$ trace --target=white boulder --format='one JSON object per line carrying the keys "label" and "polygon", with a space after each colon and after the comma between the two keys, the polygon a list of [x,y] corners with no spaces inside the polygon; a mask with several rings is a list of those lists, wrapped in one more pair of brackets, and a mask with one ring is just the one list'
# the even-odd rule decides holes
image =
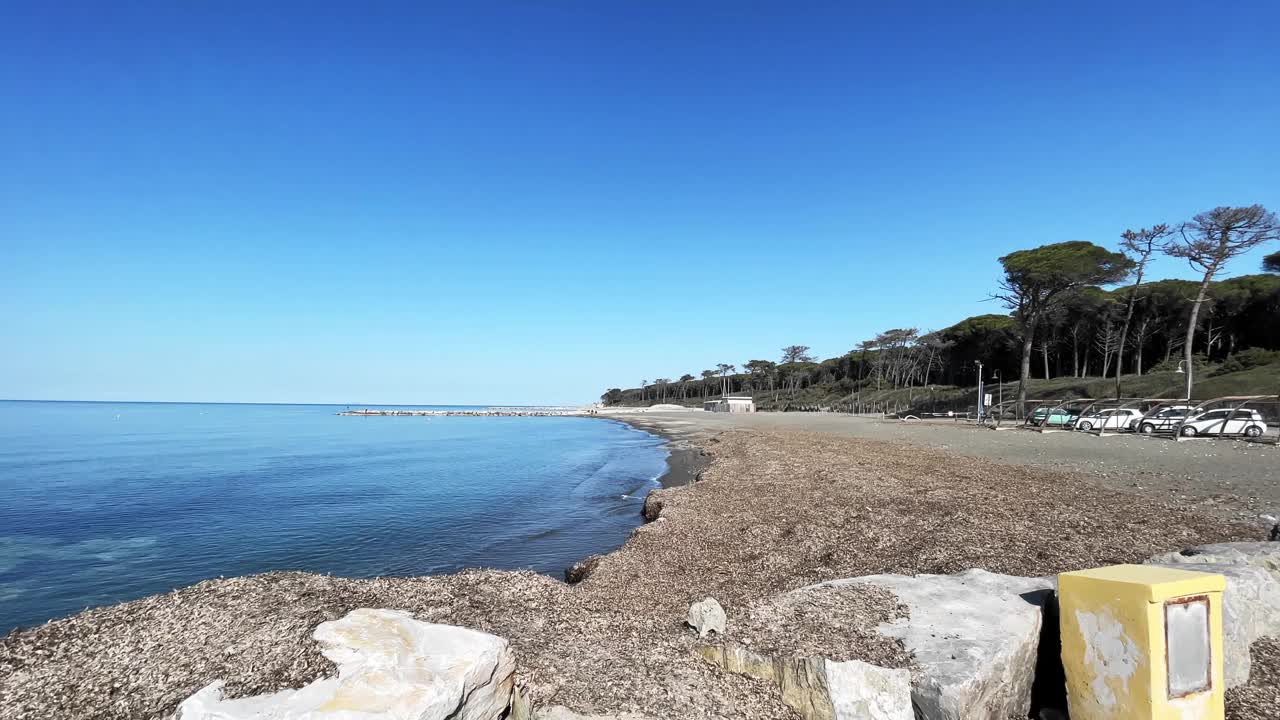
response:
{"label": "white boulder", "polygon": [[[1198,564],[1248,565],[1263,569],[1280,579],[1280,542],[1233,542],[1201,545],[1176,552],[1153,557],[1148,563],[1173,563],[1187,565]],[[1195,570],[1195,568],[1185,567],[1181,569]]]}
{"label": "white boulder", "polygon": [[888,669],[855,660],[838,662],[827,660],[824,667],[835,720],[913,720],[910,671],[906,669]]}
{"label": "white boulder", "polygon": [[827,582],[811,587],[837,589],[854,585],[874,585],[891,591],[909,610],[909,616],[879,625],[879,634],[899,639],[913,656],[917,668],[911,697],[920,720],[997,720],[1028,716],[1043,620],[1043,605],[1054,589],[1052,579],[1008,576],[975,569],[952,575],[881,575]]}
{"label": "white boulder", "polygon": [[887,669],[860,661],[835,661],[822,657],[784,657],[764,656],[736,642],[698,647],[698,651],[706,659],[728,671],[765,681],[777,687],[783,701],[806,720],[913,720],[910,671],[905,669]]}
{"label": "white boulder", "polygon": [[704,637],[711,632],[715,632],[722,637],[725,633],[727,620],[725,612],[720,604],[714,598],[708,597],[703,600],[690,606],[686,620],[687,624],[697,630],[700,637]]}
{"label": "white boulder", "polygon": [[495,720],[507,709],[512,695],[514,662],[505,639],[466,628],[416,621],[407,612],[358,608],[339,620],[319,624],[314,633],[324,655],[338,665],[338,677],[315,680],[303,688],[238,699],[224,699],[220,680],[197,692],[179,706],[177,720],[425,720]]}

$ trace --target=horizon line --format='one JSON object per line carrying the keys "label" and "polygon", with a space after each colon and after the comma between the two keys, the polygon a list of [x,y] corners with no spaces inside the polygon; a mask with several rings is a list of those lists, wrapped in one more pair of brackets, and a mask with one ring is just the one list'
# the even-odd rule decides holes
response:
{"label": "horizon line", "polygon": [[0,398],[0,402],[61,403],[133,404],[186,404],[300,406],[386,407],[515,407],[526,408],[549,407],[577,407],[582,404],[556,404],[550,403],[538,404],[484,403],[377,403],[335,402],[293,402],[247,401],[151,400],[109,400]]}

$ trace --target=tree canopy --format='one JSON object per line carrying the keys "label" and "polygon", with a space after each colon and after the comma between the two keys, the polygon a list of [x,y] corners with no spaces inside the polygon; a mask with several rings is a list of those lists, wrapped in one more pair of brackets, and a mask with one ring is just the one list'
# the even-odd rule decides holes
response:
{"label": "tree canopy", "polygon": [[1066,293],[1082,287],[1114,284],[1126,278],[1135,266],[1135,262],[1122,253],[1114,252],[1086,241],[1068,241],[1015,252],[1000,258],[1005,274],[996,297],[1004,301],[1019,321],[1022,338],[1022,353],[1018,394],[1019,400],[1026,400],[1026,380],[1030,375],[1030,363],[1037,327],[1047,314],[1058,310],[1057,301]]}
{"label": "tree canopy", "polygon": [[1111,251],[1088,241],[1068,241],[1015,252],[999,258],[1006,274],[1000,284],[1001,292],[996,296],[1007,303],[1011,310],[1025,312],[1039,309],[1058,295],[1071,289],[1088,285],[1109,285],[1125,280],[1135,263],[1121,253]]}
{"label": "tree canopy", "polygon": [[782,357],[780,362],[783,364],[801,362],[813,362],[814,358],[809,353],[811,347],[803,345],[791,345],[782,349]]}
{"label": "tree canopy", "polygon": [[1192,304],[1184,342],[1185,396],[1188,400],[1192,397],[1194,377],[1193,349],[1200,311],[1209,296],[1210,283],[1230,260],[1266,243],[1280,239],[1280,224],[1275,215],[1260,205],[1237,207],[1220,206],[1198,214],[1180,228],[1179,236],[1164,247],[1167,255],[1186,259],[1191,266],[1203,272],[1201,284]]}
{"label": "tree canopy", "polygon": [[1186,259],[1191,266],[1205,271],[1210,277],[1229,260],[1265,243],[1280,240],[1280,222],[1274,214],[1260,205],[1240,207],[1221,206],[1198,214],[1180,228],[1179,236],[1165,246],[1165,252],[1172,256]]}

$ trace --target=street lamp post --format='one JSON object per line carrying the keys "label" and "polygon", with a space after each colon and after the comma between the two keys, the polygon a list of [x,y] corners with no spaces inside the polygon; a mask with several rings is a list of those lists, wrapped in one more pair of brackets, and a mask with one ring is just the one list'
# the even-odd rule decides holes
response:
{"label": "street lamp post", "polygon": [[983,365],[980,360],[974,360],[977,367],[978,389],[978,396],[977,400],[978,406],[978,420],[981,424],[985,414],[984,401],[984,388]]}
{"label": "street lamp post", "polygon": [[1191,366],[1187,364],[1185,360],[1180,360],[1177,368],[1175,371],[1176,374],[1186,374],[1185,393],[1185,400],[1190,401],[1192,392],[1193,377]]}
{"label": "street lamp post", "polygon": [[[991,379],[998,381],[998,403],[997,408],[1000,409],[1002,414],[1003,410],[1002,411],[1003,404],[1002,396],[1003,384],[1003,378],[1000,370],[993,371],[993,378]],[[996,415],[996,421],[998,425],[1000,421],[1000,415]]]}

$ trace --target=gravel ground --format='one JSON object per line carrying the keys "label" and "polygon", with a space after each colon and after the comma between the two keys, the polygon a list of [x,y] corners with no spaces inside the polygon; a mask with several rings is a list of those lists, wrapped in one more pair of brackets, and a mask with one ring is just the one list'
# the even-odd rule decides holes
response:
{"label": "gravel ground", "polygon": [[[315,625],[358,607],[404,608],[422,619],[476,627],[510,639],[517,657],[519,678],[538,703],[562,704],[583,712],[640,712],[652,718],[738,718],[785,720],[796,717],[766,685],[719,671],[694,655],[696,636],[681,623],[690,603],[713,595],[729,613],[728,639],[757,637],[786,649],[815,648],[830,640],[830,622],[779,628],[795,618],[767,618],[752,610],[775,593],[830,579],[885,572],[948,573],[972,567],[1031,576],[1143,558],[1205,542],[1260,538],[1260,528],[1112,488],[1077,474],[958,458],[954,453],[825,433],[736,429],[716,435],[705,427],[682,438],[702,445],[715,460],[695,485],[656,491],[661,517],[639,529],[622,549],[602,557],[591,574],[574,587],[533,573],[474,571],[442,577],[357,580],[291,573],[208,581],[176,592],[91,611],[0,638],[0,716],[7,720],[163,718],[186,696],[215,679],[227,679],[231,693],[249,694],[300,685],[333,670],[309,638]],[[901,647],[870,632],[880,621],[901,611],[890,597],[871,595],[836,610],[849,628],[844,656],[897,667],[909,662]],[[1232,710],[1240,718],[1271,717],[1273,706],[1253,708],[1257,695],[1237,695]]]}
{"label": "gravel ground", "polygon": [[1258,521],[1260,515],[1280,516],[1280,446],[1240,440],[1199,439],[1175,441],[1169,436],[1110,435],[1105,437],[1069,432],[1043,433],[1018,429],[993,430],[947,420],[913,422],[889,421],[829,413],[767,413],[743,414],[694,412],[646,413],[625,417],[628,423],[671,434],[688,442],[732,427],[779,431],[801,430],[850,437],[909,443],[968,456],[1015,464],[1086,473],[1105,485],[1172,501],[1232,519]]}

